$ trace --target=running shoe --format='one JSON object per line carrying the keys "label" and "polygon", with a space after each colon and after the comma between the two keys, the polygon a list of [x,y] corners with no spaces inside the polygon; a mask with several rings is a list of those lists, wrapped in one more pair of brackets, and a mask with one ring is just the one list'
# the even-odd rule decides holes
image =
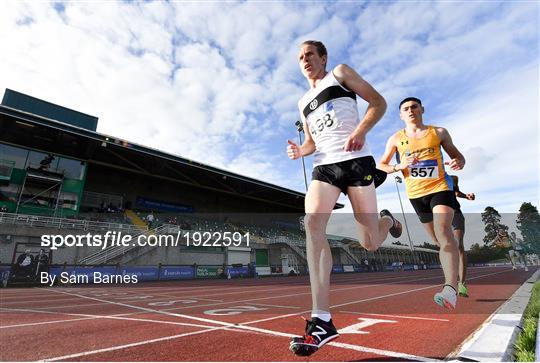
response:
{"label": "running shoe", "polygon": [[380,210],[380,214],[381,218],[387,216],[391,218],[393,222],[393,224],[389,231],[392,236],[392,237],[397,238],[401,236],[402,232],[402,226],[400,222],[396,219],[395,219],[391,213],[391,212],[386,209]]}
{"label": "running shoe", "polygon": [[526,265],[524,268],[524,271],[529,271],[528,267]]}
{"label": "running shoe", "polygon": [[294,337],[290,343],[290,349],[296,356],[309,356],[314,353],[325,344],[339,336],[339,335],[332,321],[326,322],[316,317],[311,320],[304,319],[306,322],[305,335],[301,337]]}
{"label": "running shoe", "polygon": [[459,282],[458,285],[458,292],[459,296],[465,297],[469,297],[468,293],[468,289],[465,283]]}
{"label": "running shoe", "polygon": [[446,308],[450,309],[454,309],[456,305],[457,298],[457,294],[455,290],[452,286],[448,285],[445,285],[442,291],[434,295],[434,301],[439,305]]}

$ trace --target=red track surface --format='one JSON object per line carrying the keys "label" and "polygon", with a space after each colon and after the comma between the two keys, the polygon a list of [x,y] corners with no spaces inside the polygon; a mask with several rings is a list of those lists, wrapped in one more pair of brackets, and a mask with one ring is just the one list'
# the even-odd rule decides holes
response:
{"label": "red track surface", "polygon": [[74,361],[278,361],[441,360],[449,357],[499,306],[503,304],[534,271],[513,271],[508,268],[473,268],[469,270],[469,298],[459,298],[457,310],[449,311],[439,307],[433,301],[433,294],[439,290],[443,279],[441,270],[402,272],[342,274],[333,276],[331,297],[333,318],[337,328],[343,330],[339,338],[308,358],[295,357],[288,349],[290,336],[302,334],[304,323],[299,316],[308,316],[311,302],[309,284],[307,277],[272,278],[222,281],[208,280],[149,283],[133,285],[111,286],[102,285],[46,288],[17,288],[0,290],[0,360],[5,361],[53,360]]}

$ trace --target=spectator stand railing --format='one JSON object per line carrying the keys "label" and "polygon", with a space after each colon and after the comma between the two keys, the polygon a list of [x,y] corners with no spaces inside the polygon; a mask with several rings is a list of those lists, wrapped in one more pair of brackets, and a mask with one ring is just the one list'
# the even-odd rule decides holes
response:
{"label": "spectator stand railing", "polygon": [[277,236],[273,237],[270,237],[266,238],[267,243],[270,244],[276,244],[280,243],[285,244],[291,248],[294,251],[301,257],[305,260],[306,260],[306,253],[304,249],[300,246],[305,246],[305,242],[303,242],[299,240],[293,240],[285,236]]}
{"label": "spectator stand railing", "polygon": [[[130,246],[118,245],[113,245],[105,248],[89,255],[85,257],[78,261],[79,264],[84,265],[97,265],[105,263],[110,261],[115,258],[125,254],[131,251],[140,247],[137,243],[133,242]],[[140,233],[133,235],[131,241],[137,241],[138,237],[145,234],[148,236],[155,235],[168,234],[168,232],[170,225],[164,224],[152,230],[139,231]],[[156,247],[154,246],[147,246],[150,247]]]}
{"label": "spectator stand railing", "polygon": [[145,229],[129,224],[106,222],[100,222],[81,219],[74,219],[53,217],[32,215],[8,213],[0,213],[0,224],[17,225],[31,227],[48,228],[69,229],[87,231],[121,231],[127,234],[139,234]]}

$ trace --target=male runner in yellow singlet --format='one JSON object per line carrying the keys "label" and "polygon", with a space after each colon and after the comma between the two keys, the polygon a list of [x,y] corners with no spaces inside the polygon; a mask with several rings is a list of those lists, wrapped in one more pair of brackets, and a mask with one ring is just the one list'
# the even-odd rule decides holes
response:
{"label": "male runner in yellow singlet", "polygon": [[[452,221],[454,216],[455,200],[452,181],[449,175],[445,171],[445,164],[453,170],[462,170],[466,160],[453,143],[450,135],[447,130],[441,127],[425,125],[423,121],[424,109],[420,100],[414,97],[409,97],[401,101],[399,106],[401,119],[405,122],[406,127],[392,135],[387,142],[385,151],[380,161],[379,168],[389,173],[402,171],[405,181],[407,194],[420,220],[433,240],[440,246],[439,256],[445,279],[445,284],[441,292],[435,293],[434,300],[438,305],[449,308],[455,308],[457,299],[458,269],[459,260],[458,245],[452,231]],[[394,165],[390,165],[391,159],[397,150],[400,162]],[[447,162],[443,161],[441,146],[452,159]]]}

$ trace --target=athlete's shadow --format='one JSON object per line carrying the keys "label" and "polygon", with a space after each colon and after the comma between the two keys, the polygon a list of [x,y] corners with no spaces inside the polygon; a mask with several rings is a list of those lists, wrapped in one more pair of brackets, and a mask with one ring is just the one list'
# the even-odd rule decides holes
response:
{"label": "athlete's shadow", "polygon": [[474,301],[479,302],[504,302],[508,300],[506,299],[477,299]]}

